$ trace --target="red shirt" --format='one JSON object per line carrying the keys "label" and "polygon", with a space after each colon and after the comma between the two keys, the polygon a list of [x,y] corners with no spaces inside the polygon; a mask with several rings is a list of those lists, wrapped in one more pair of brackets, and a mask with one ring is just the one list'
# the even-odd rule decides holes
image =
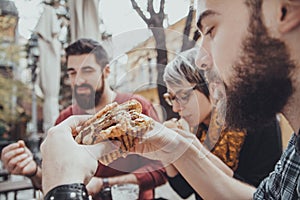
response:
{"label": "red shirt", "polygon": [[[162,166],[161,162],[148,159],[138,155],[129,155],[125,158],[120,158],[113,162],[108,166],[99,163],[95,176],[100,177],[110,177],[133,173],[136,177],[139,183],[140,187],[140,192],[139,199],[143,200],[150,199],[154,199],[154,188],[165,183],[166,181],[165,170]],[[151,103],[144,98],[138,95],[125,93],[118,93],[114,101],[120,104],[131,99],[135,99],[139,101],[142,105],[143,111],[142,109],[143,114],[147,115],[153,118],[154,120],[159,121],[157,114]],[[68,107],[61,112],[57,120],[56,119],[56,124],[61,122],[70,116],[75,115],[86,114],[86,112],[80,108],[77,104],[75,104]]]}

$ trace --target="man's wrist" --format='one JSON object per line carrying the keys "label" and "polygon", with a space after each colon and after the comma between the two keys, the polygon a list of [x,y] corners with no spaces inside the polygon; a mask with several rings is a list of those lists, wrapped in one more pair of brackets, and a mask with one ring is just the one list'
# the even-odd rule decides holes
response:
{"label": "man's wrist", "polygon": [[89,199],[87,190],[84,184],[80,183],[72,183],[74,184],[70,184],[60,185],[54,188],[47,192],[44,198],[45,200],[68,199],[89,200],[87,199]]}
{"label": "man's wrist", "polygon": [[25,175],[26,177],[31,178],[37,175],[38,169],[39,168],[37,163],[35,162],[36,167],[34,172],[30,174]]}

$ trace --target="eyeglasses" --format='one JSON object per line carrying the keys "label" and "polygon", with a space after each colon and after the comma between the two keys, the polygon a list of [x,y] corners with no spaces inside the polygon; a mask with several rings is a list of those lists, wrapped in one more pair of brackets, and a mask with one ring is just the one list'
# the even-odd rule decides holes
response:
{"label": "eyeglasses", "polygon": [[193,90],[194,90],[198,87],[197,86],[196,84],[194,87],[185,91],[182,91],[178,92],[174,95],[173,95],[168,92],[163,95],[163,96],[165,100],[168,104],[168,105],[173,106],[173,101],[175,101],[179,104],[183,105],[187,103],[188,103],[189,100]]}

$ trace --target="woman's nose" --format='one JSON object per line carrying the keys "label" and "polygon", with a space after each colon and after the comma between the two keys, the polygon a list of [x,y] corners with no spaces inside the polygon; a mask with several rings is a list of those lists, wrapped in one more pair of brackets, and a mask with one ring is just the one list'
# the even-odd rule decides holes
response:
{"label": "woman's nose", "polygon": [[173,102],[172,108],[173,112],[178,113],[181,111],[181,107],[180,102],[179,104],[176,100],[174,101]]}
{"label": "woman's nose", "polygon": [[206,70],[211,69],[213,64],[212,59],[210,55],[208,53],[204,48],[200,47],[200,48],[197,54],[195,63],[199,69],[200,68],[202,70]]}

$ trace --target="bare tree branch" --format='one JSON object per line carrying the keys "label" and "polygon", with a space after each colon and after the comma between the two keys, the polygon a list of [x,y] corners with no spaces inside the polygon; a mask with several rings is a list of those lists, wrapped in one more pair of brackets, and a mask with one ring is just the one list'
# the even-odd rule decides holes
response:
{"label": "bare tree branch", "polygon": [[157,87],[160,103],[166,112],[167,116],[166,115],[166,119],[170,119],[174,117],[178,117],[178,114],[177,114],[173,112],[171,107],[168,105],[164,99],[163,94],[168,91],[167,90],[164,83],[163,79],[163,75],[165,67],[168,61],[168,57],[166,45],[166,36],[163,27],[163,22],[165,17],[164,8],[165,0],[160,0],[160,5],[159,12],[155,12],[153,4],[153,0],[147,0],[148,5],[147,9],[147,13],[148,11],[150,16],[148,19],[146,18],[137,4],[135,0],[131,0],[133,7],[138,13],[146,23],[148,27],[151,31],[155,40],[155,46],[157,54],[156,57],[157,67],[156,65],[157,71]]}
{"label": "bare tree branch", "polygon": [[165,0],[161,0],[160,3],[160,8],[159,13],[160,13],[164,14],[164,10]]}
{"label": "bare tree branch", "polygon": [[147,11],[150,13],[155,13],[155,11],[153,5],[153,0],[148,0],[147,7]]}
{"label": "bare tree branch", "polygon": [[199,31],[197,30],[195,30],[194,33],[193,40],[196,41],[201,37],[201,35]]}
{"label": "bare tree branch", "polygon": [[194,10],[193,7],[190,6],[189,8],[189,12],[187,17],[186,19],[183,35],[183,41],[182,45],[181,50],[182,51],[186,50],[190,48],[191,44],[190,44],[191,42],[189,38],[190,33],[191,29],[191,22],[192,24]]}
{"label": "bare tree branch", "polygon": [[149,24],[149,20],[144,14],[138,5],[135,0],[131,0],[131,2],[134,10],[135,8],[136,11],[139,15],[145,22],[147,24]]}
{"label": "bare tree branch", "polygon": [[199,39],[200,35],[198,31],[196,30],[193,35],[193,39],[191,39],[189,38],[191,29],[192,28],[192,24],[194,13],[194,0],[190,0],[189,12],[187,17],[186,20],[183,37],[183,41],[181,49],[181,51],[184,51],[191,48],[195,46],[197,40]]}

